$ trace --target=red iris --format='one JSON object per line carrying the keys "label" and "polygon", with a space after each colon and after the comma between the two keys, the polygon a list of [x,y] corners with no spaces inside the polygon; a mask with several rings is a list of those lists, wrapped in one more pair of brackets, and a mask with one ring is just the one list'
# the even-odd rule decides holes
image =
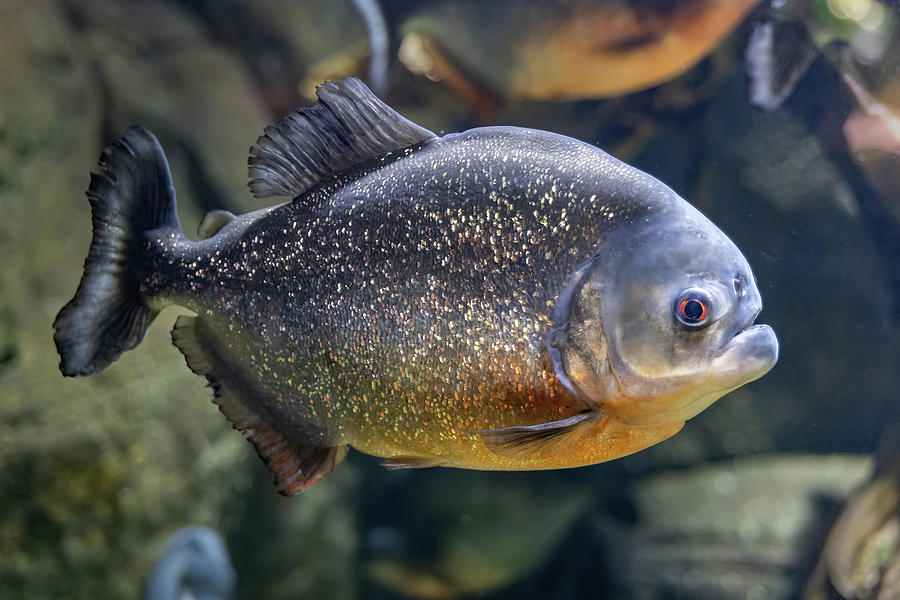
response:
{"label": "red iris", "polygon": [[709,309],[706,303],[702,299],[690,297],[681,300],[678,306],[679,315],[686,323],[698,323],[704,320],[708,314]]}

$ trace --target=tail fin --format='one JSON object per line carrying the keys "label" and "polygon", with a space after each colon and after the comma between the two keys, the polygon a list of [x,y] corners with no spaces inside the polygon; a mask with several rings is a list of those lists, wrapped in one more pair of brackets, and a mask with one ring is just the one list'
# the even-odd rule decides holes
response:
{"label": "tail fin", "polygon": [[85,263],[83,276],[73,299],[62,308],[54,323],[54,339],[61,358],[60,369],[65,376],[84,376],[100,371],[118,358],[121,353],[138,345],[157,312],[148,306],[140,291],[141,278],[149,253],[144,232],[172,228],[180,233],[175,202],[175,193],[165,155],[154,135],[142,127],[134,126],[121,139],[104,149],[99,161],[99,173],[92,173],[87,195],[92,208],[93,239]]}

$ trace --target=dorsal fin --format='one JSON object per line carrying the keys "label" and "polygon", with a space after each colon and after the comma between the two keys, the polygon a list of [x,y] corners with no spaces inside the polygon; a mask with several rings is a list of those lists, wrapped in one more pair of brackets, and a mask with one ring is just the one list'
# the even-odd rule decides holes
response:
{"label": "dorsal fin", "polygon": [[267,127],[264,134],[250,150],[249,166],[250,188],[255,197],[282,196],[296,198],[321,181],[376,157],[417,145],[436,137],[433,133],[407,120],[381,101],[359,79],[348,77],[324,84],[317,89],[318,103],[288,115],[275,125]]}

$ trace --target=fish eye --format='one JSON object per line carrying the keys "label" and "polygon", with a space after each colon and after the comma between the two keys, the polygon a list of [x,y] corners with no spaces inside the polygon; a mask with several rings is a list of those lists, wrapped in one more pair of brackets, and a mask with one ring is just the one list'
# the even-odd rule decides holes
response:
{"label": "fish eye", "polygon": [[707,325],[711,322],[712,308],[712,301],[709,295],[703,290],[696,288],[689,288],[681,293],[677,298],[675,302],[674,309],[676,319],[683,325],[692,328],[699,328]]}

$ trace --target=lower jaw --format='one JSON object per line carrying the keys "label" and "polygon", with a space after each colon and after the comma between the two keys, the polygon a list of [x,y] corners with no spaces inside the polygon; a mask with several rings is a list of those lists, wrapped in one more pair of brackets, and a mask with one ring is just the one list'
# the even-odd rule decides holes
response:
{"label": "lower jaw", "polygon": [[622,389],[619,396],[604,403],[603,408],[610,416],[628,424],[639,427],[654,427],[669,423],[684,422],[694,417],[723,397],[741,386],[762,376],[770,367],[740,378],[731,378],[727,381],[718,381],[709,375],[699,383],[685,384],[679,389],[671,381],[669,386],[676,387],[677,391],[656,395],[638,396],[627,394]]}

